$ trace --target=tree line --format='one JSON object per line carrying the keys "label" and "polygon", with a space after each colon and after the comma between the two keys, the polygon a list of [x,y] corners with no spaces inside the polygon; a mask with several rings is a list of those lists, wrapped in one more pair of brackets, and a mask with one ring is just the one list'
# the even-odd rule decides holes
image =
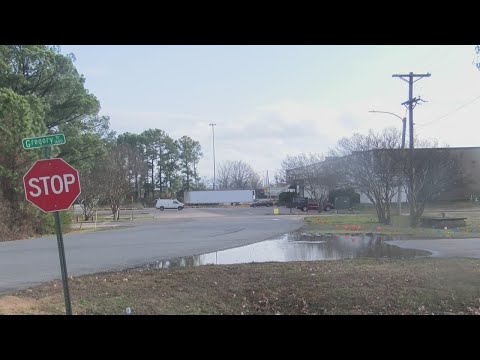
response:
{"label": "tree line", "polygon": [[61,157],[79,171],[82,191],[78,200],[84,211],[84,218],[89,220],[95,207],[102,203],[111,207],[114,217],[118,219],[120,206],[128,196],[133,196],[134,200],[153,201],[155,188],[161,194],[175,196],[179,191],[206,188],[198,173],[198,163],[203,155],[199,142],[187,136],[174,140],[163,130],[149,129],[139,134],[124,133],[118,135],[110,129],[110,120],[108,116],[99,116],[100,102],[85,86],[85,77],[78,72],[74,64],[75,58],[74,54],[62,54],[59,46],[33,45],[0,45],[0,239],[20,237],[43,232],[48,221],[46,215],[24,202],[22,177],[35,161],[43,156],[41,150],[23,150],[21,144],[23,138],[41,136],[50,133],[65,133],[65,145],[52,147],[50,157]]}
{"label": "tree line", "polygon": [[140,134],[126,133],[118,135],[113,142],[106,145],[106,152],[104,156],[96,161],[91,168],[83,170],[80,175],[82,187],[82,192],[78,199],[78,203],[82,207],[85,221],[91,219],[97,206],[102,202],[111,208],[114,220],[119,220],[119,208],[130,196],[132,201],[140,202],[144,205],[152,205],[156,197],[177,197],[180,192],[207,188],[205,182],[200,178],[197,167],[202,155],[200,143],[187,136],[174,140],[165,131],[158,129],[148,129]]}

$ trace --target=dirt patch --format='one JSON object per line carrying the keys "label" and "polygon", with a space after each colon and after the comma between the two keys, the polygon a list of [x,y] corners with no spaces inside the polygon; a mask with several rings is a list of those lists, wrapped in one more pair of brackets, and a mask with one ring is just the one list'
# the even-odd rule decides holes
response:
{"label": "dirt patch", "polygon": [[[464,259],[415,259],[389,260],[356,259],[352,260],[229,265],[216,265],[166,270],[133,270],[76,277],[70,280],[73,313],[78,314],[125,314],[126,308],[130,308],[133,314],[480,314],[480,260]],[[26,313],[63,314],[64,308],[61,281],[55,281],[6,297],[0,297],[1,304],[6,304],[13,298],[17,307]],[[4,306],[8,314],[10,308]]]}

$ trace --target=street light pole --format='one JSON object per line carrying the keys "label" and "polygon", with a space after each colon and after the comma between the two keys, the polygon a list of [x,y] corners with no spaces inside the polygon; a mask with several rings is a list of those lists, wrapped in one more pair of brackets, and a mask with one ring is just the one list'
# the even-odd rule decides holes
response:
{"label": "street light pole", "polygon": [[213,143],[213,157],[214,169],[214,173],[213,190],[215,191],[216,178],[215,163],[215,148],[214,131],[214,126],[216,126],[216,124],[215,123],[211,123],[208,125],[212,127]]}
{"label": "street light pole", "polygon": [[[268,198],[269,199],[271,198],[270,193],[270,188],[269,175],[268,170],[265,170],[260,172],[262,175],[262,185],[267,190]],[[265,175],[262,174],[267,174]]]}
{"label": "street light pole", "polygon": [[266,179],[267,187],[268,195],[268,199],[270,199],[271,198],[270,193],[270,186],[269,177],[268,170],[266,170]]}
{"label": "street light pole", "polygon": [[[406,117],[403,117],[403,118],[396,114],[389,112],[372,110],[368,112],[377,113],[384,113],[392,115],[402,120],[402,157],[403,159],[405,144],[406,124]],[[397,193],[397,199],[398,215],[401,215],[401,185],[399,185]]]}

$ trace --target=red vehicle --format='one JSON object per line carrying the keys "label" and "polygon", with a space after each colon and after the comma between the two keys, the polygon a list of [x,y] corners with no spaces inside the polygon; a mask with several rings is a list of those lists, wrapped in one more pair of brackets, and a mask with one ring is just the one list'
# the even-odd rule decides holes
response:
{"label": "red vehicle", "polygon": [[[308,199],[308,204],[305,204],[305,203],[298,206],[297,205],[297,209],[299,209],[303,211],[312,210],[318,210],[318,205],[316,201],[312,199]],[[333,209],[334,209],[334,205],[328,202],[324,202],[323,205],[323,210],[325,211],[329,211]]]}

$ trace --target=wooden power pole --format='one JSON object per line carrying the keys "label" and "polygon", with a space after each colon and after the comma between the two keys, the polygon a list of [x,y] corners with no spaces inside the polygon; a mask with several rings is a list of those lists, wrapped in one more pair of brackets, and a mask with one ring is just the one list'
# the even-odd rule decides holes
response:
{"label": "wooden power pole", "polygon": [[[410,209],[410,222],[411,226],[415,226],[415,210],[414,203],[411,199],[414,193],[414,185],[415,187],[414,178],[413,153],[414,149],[413,122],[413,106],[419,99],[413,97],[413,83],[425,77],[429,77],[432,75],[430,73],[424,74],[414,74],[412,71],[408,74],[395,74],[391,76],[400,78],[409,84],[409,99],[402,104],[407,105],[408,103],[409,117],[409,181],[408,185],[409,191],[408,197]],[[418,78],[418,79],[414,81],[414,78]]]}

